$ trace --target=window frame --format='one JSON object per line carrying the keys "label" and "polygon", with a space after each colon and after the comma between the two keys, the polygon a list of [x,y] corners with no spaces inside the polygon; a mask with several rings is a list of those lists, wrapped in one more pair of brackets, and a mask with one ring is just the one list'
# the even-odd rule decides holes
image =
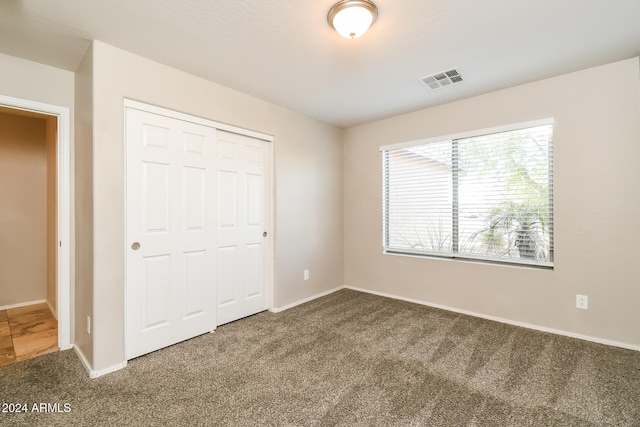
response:
{"label": "window frame", "polygon": [[[547,269],[553,269],[555,264],[554,253],[554,220],[554,164],[553,160],[555,123],[553,118],[546,118],[535,120],[476,130],[380,146],[379,150],[382,155],[382,200],[383,204],[382,215],[382,245],[384,254],[450,260],[456,260]],[[481,254],[467,254],[457,252],[456,243],[459,237],[455,219],[453,219],[454,228],[451,236],[452,248],[450,253],[416,249],[406,249],[390,248],[390,234],[388,225],[389,211],[389,183],[387,179],[388,157],[386,151],[416,147],[432,143],[440,143],[450,141],[452,145],[452,152],[457,151],[457,141],[462,139],[486,136],[493,134],[508,132],[549,125],[552,129],[548,152],[549,168],[548,188],[549,194],[549,220],[548,233],[549,237],[548,260],[543,261],[539,260],[495,257]],[[452,211],[455,216],[457,212],[454,206],[456,199],[454,194],[452,204]],[[459,157],[456,155],[452,157],[452,162],[458,161]],[[457,192],[455,180],[451,190]],[[452,163],[452,169],[457,165]]]}

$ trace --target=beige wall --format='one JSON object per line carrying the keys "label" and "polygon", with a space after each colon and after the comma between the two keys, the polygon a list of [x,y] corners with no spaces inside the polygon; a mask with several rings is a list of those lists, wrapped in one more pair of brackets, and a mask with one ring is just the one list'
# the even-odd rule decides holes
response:
{"label": "beige wall", "polygon": [[46,120],[0,112],[0,307],[26,303],[46,299],[47,261],[47,167]]}
{"label": "beige wall", "polygon": [[[71,120],[73,123],[74,99],[74,73],[64,70],[0,53],[0,95],[31,101],[69,108],[71,115]],[[52,297],[49,292],[47,299],[56,309],[57,307],[55,291]],[[74,270],[72,265],[71,272],[71,287],[72,293],[71,298],[73,298],[73,292]],[[70,137],[71,149],[73,146],[73,131]],[[71,189],[70,200],[73,205],[73,189]],[[73,245],[71,251],[71,262],[73,265]],[[72,183],[74,177],[72,168],[70,177]],[[72,222],[71,231],[73,234],[73,212],[71,220]],[[47,274],[56,274],[54,271]]]}
{"label": "beige wall", "polygon": [[[78,313],[93,313],[92,354],[86,358],[95,370],[106,370],[124,361],[124,180],[123,99],[128,98],[275,136],[275,232],[276,260],[275,299],[277,308],[343,285],[342,222],[343,203],[342,186],[342,155],[341,130],[258,99],[115,48],[100,42],[94,42],[92,62],[93,124],[92,169],[86,165],[82,176],[91,173],[93,201],[91,208],[82,201],[79,189],[77,218],[93,218],[93,270],[85,285],[78,277],[77,292],[85,295],[77,301]],[[83,326],[77,325],[76,341],[85,340],[84,319],[80,319]],[[81,107],[79,101],[76,105],[78,117],[86,115],[87,105]],[[89,259],[85,259],[77,271],[90,271]],[[303,269],[311,270],[311,280],[303,282]],[[93,289],[92,308],[88,306],[89,288]],[[86,152],[76,165],[91,157]],[[87,90],[87,85],[75,87],[78,92]],[[91,137],[84,135],[82,145]],[[77,133],[78,146],[82,136]],[[77,99],[89,96],[83,93]]]}
{"label": "beige wall", "polygon": [[[640,215],[640,80],[639,59],[628,60],[504,90],[347,129],[344,133],[345,257],[345,285],[441,305],[518,322],[640,347],[640,273],[637,267],[637,243],[640,239],[640,227],[636,226]],[[382,255],[381,145],[413,140],[538,119],[554,117],[555,269],[551,271],[465,262]],[[589,295],[589,310],[576,310],[574,298],[577,293]]]}
{"label": "beige wall", "polygon": [[0,85],[0,95],[23,99],[70,108],[73,114],[74,92],[74,73],[64,70],[15,57],[0,53],[0,68],[1,72]]}
{"label": "beige wall", "polygon": [[93,171],[92,167],[93,159],[93,50],[91,46],[76,71],[75,78],[75,160],[74,165],[75,179],[75,273],[74,312],[71,318],[74,326],[72,333],[73,340],[77,350],[81,352],[86,361],[91,364],[93,359],[93,347],[92,336],[87,333],[86,320],[88,315],[93,317],[93,253]]}

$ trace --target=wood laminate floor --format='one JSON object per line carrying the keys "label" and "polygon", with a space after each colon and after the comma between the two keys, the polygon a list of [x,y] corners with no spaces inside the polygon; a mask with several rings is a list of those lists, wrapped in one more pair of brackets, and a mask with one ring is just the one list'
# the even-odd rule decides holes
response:
{"label": "wood laminate floor", "polygon": [[58,350],[58,334],[57,321],[53,316],[46,303],[4,310],[0,310],[0,366],[6,365],[35,357],[39,355]]}

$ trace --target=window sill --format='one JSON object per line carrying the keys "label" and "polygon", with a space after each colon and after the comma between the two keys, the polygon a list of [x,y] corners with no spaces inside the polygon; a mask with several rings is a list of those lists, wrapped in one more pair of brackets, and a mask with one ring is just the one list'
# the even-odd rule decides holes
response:
{"label": "window sill", "polygon": [[438,254],[423,252],[408,252],[397,250],[384,249],[382,254],[389,255],[428,259],[453,262],[459,262],[487,265],[493,265],[518,268],[553,271],[554,269],[554,263],[552,262],[509,260],[490,258],[477,257],[457,256],[447,256]]}

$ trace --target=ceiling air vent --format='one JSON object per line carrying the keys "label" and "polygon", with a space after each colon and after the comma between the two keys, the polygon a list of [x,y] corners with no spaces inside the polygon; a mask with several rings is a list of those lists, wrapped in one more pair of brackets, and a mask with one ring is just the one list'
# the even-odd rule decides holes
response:
{"label": "ceiling air vent", "polygon": [[420,78],[420,81],[426,86],[431,89],[437,89],[445,86],[449,86],[463,81],[462,77],[456,68],[449,70],[437,73]]}

